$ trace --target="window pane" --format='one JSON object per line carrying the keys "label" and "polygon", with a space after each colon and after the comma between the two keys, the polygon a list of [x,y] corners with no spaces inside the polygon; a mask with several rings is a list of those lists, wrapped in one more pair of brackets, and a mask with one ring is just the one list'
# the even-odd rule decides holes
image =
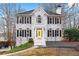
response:
{"label": "window pane", "polygon": [[57,22],[57,20],[55,16],[55,25]]}
{"label": "window pane", "polygon": [[55,38],[56,36],[56,29],[55,31]]}
{"label": "window pane", "polygon": [[31,34],[32,34],[30,29],[30,36],[31,38]]}
{"label": "window pane", "polygon": [[41,18],[38,18],[38,23],[41,23]]}
{"label": "window pane", "polygon": [[22,20],[20,16],[20,23],[22,23]]}
{"label": "window pane", "polygon": [[22,37],[24,37],[24,30],[22,30]]}
{"label": "window pane", "polygon": [[27,29],[27,37],[29,37],[29,29]]}
{"label": "window pane", "polygon": [[54,30],[52,30],[52,35],[54,38]]}
{"label": "window pane", "polygon": [[26,36],[26,29],[25,31],[25,38]]}
{"label": "window pane", "polygon": [[54,25],[54,16],[52,20],[52,21]]}
{"label": "window pane", "polygon": [[41,23],[41,17],[42,16],[38,15],[37,20],[38,23]]}
{"label": "window pane", "polygon": [[56,32],[56,36],[59,36],[59,34],[58,30],[56,30],[57,34]]}
{"label": "window pane", "polygon": [[51,35],[51,30],[49,30],[49,35],[51,38],[52,33]]}
{"label": "window pane", "polygon": [[61,17],[60,19],[60,25],[61,23]]}
{"label": "window pane", "polygon": [[59,22],[59,18],[55,18],[57,19],[57,25]]}

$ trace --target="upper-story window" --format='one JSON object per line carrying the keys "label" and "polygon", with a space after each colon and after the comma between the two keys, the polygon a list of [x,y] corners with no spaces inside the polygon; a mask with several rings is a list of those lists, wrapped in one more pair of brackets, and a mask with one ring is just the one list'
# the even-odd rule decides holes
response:
{"label": "upper-story window", "polygon": [[39,14],[37,17],[37,23],[41,23],[41,16]]}
{"label": "upper-story window", "polygon": [[54,24],[54,17],[47,17],[47,24]]}
{"label": "upper-story window", "polygon": [[30,17],[22,16],[17,16],[17,24],[31,24],[31,15]]}
{"label": "upper-story window", "polygon": [[59,18],[57,17],[55,17],[55,24],[59,24]]}
{"label": "upper-story window", "polygon": [[59,17],[47,17],[47,24],[61,24],[61,18]]}

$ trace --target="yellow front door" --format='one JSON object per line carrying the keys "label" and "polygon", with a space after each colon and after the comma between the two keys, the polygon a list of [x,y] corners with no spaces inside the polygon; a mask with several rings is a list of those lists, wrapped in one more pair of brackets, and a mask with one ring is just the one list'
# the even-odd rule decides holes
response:
{"label": "yellow front door", "polygon": [[37,28],[36,33],[37,38],[40,39],[42,38],[42,34],[43,34],[42,28]]}

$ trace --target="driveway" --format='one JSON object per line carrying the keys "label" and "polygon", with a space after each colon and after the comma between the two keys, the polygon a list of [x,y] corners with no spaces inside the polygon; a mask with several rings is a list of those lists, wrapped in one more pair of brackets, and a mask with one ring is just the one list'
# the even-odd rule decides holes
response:
{"label": "driveway", "polygon": [[47,41],[46,44],[47,47],[55,47],[59,48],[57,47],[62,48],[73,48],[77,46],[78,44],[79,46],[79,42],[65,42],[53,41]]}

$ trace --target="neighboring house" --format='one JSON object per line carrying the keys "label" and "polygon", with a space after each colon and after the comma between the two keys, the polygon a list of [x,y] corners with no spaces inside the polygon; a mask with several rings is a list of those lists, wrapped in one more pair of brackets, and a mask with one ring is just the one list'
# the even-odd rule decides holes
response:
{"label": "neighboring house", "polygon": [[2,41],[8,41],[6,40],[5,40],[4,35],[5,35],[4,32],[0,32],[0,43]]}
{"label": "neighboring house", "polygon": [[0,41],[4,41],[4,36],[3,32],[0,32]]}
{"label": "neighboring house", "polygon": [[18,46],[27,42],[29,42],[27,41],[31,38],[33,38],[34,42],[34,45],[37,46],[41,45],[42,46],[46,46],[46,41],[59,41],[63,40],[62,36],[64,35],[62,35],[63,31],[62,28],[63,30],[63,23],[64,17],[61,13],[61,9],[59,9],[61,8],[57,9],[57,13],[53,13],[49,11],[47,11],[42,8],[38,8],[33,10],[32,10],[21,13],[19,13],[17,14],[16,29],[16,45]]}

